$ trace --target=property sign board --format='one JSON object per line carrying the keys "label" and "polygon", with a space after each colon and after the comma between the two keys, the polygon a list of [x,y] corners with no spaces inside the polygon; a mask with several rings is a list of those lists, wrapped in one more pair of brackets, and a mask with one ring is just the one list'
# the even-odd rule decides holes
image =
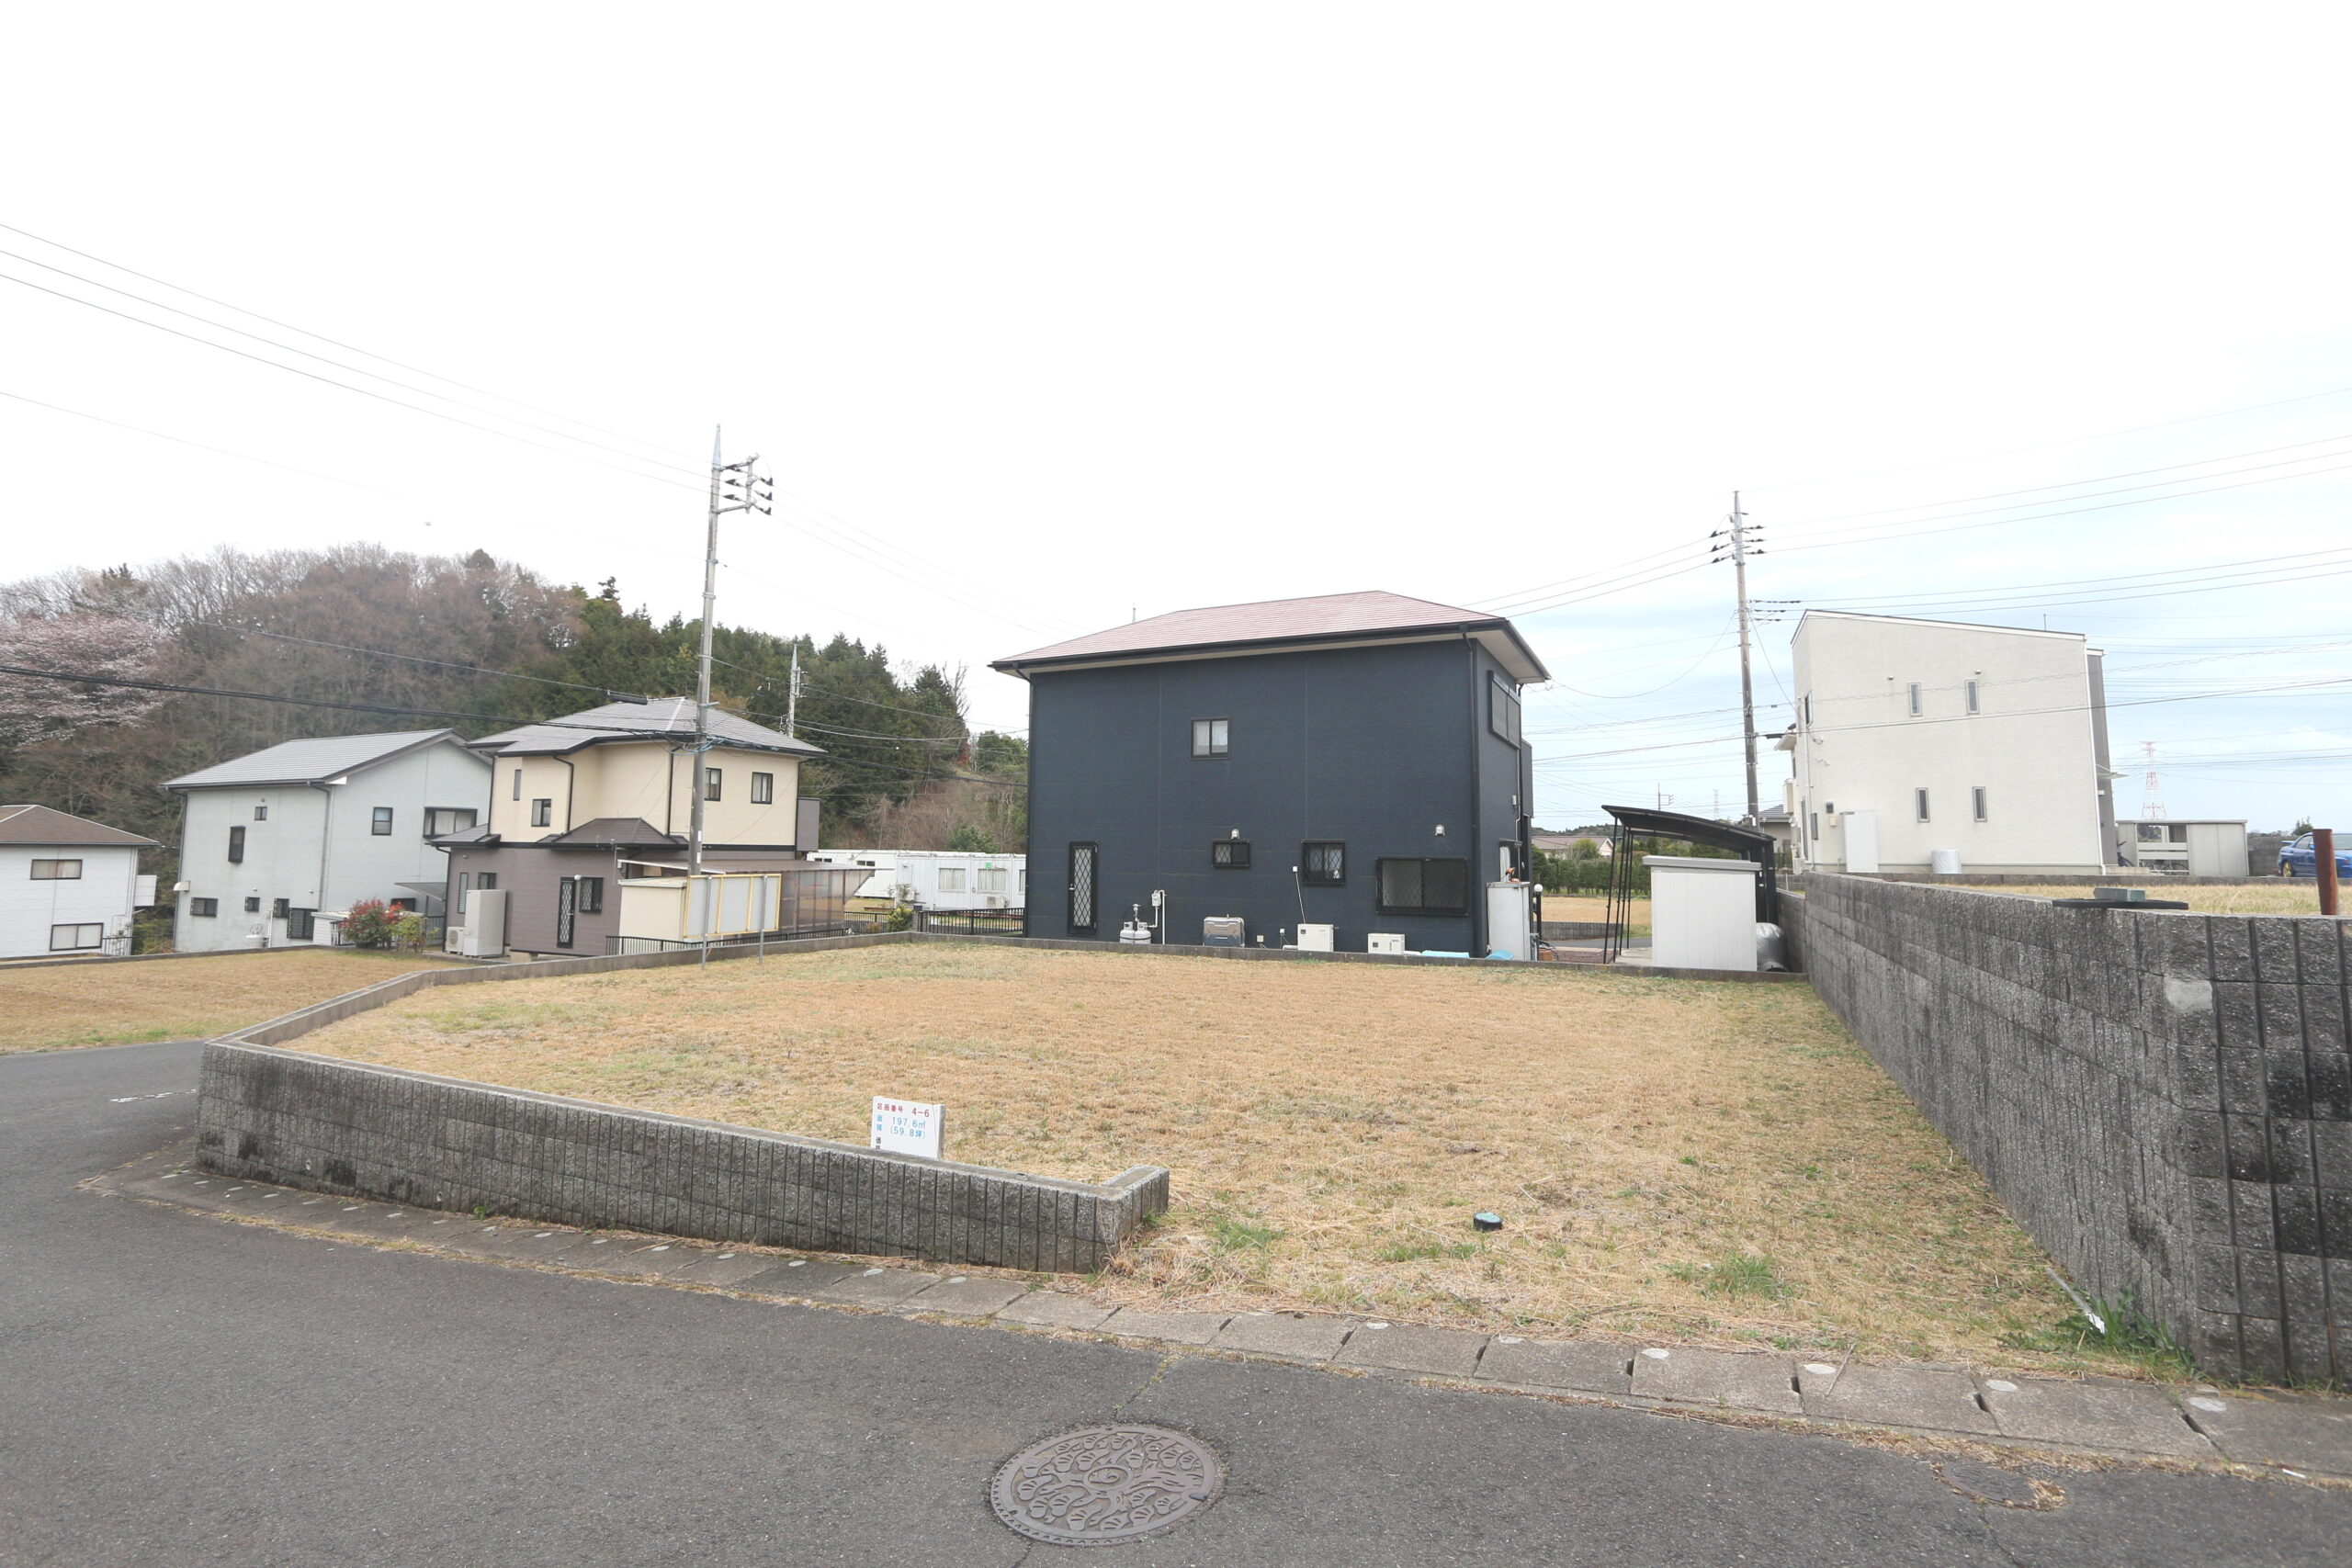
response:
{"label": "property sign board", "polygon": [[876,1095],[872,1101],[870,1148],[936,1158],[942,1157],[942,1128],[944,1110],[942,1106]]}

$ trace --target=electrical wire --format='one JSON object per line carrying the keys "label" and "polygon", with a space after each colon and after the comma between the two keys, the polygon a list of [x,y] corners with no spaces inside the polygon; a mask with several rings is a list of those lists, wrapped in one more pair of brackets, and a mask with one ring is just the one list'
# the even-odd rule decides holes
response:
{"label": "electrical wire", "polygon": [[0,397],[144,435],[332,483],[367,491],[396,499],[395,493],[368,483],[324,474],[244,453],[134,425],[0,389]]}

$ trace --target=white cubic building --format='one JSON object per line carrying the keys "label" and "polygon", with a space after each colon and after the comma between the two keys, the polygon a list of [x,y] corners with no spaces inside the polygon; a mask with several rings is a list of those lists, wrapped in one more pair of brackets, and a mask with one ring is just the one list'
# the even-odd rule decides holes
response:
{"label": "white cubic building", "polygon": [[205,952],[332,941],[325,915],[339,916],[356,902],[373,898],[433,914],[447,883],[447,857],[430,837],[475,827],[488,811],[492,764],[469,749],[455,729],[292,740],[169,781],[164,787],[182,794],[185,811],[175,919],[175,947],[182,952]]}
{"label": "white cubic building", "polygon": [[153,840],[38,805],[0,805],[0,958],[129,954],[134,909],[154,901],[154,877],[137,872],[140,852],[157,846]]}
{"label": "white cubic building", "polygon": [[811,851],[808,858],[817,863],[868,869],[871,874],[851,897],[890,901],[941,911],[1020,910],[1025,907],[1025,855],[953,852],[834,849]]}
{"label": "white cubic building", "polygon": [[1828,871],[2096,874],[2114,867],[2116,837],[2100,653],[2077,634],[1811,610],[1799,624],[1792,648],[1796,717],[1779,745],[1792,755],[1786,796],[1796,867]]}

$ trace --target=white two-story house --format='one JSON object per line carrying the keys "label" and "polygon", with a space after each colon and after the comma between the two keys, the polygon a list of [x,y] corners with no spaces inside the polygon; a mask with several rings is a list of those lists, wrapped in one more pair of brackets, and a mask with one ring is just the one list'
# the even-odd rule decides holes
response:
{"label": "white two-story house", "polygon": [[129,953],[134,908],[153,901],[154,877],[137,871],[141,851],[156,847],[153,840],[38,805],[0,805],[0,959]]}
{"label": "white two-story house", "polygon": [[1807,611],[1792,640],[1795,721],[1779,743],[1793,761],[1786,795],[1794,863],[1800,868],[1886,874],[1951,869],[1989,873],[2097,874],[2114,865],[2115,825],[2100,653],[2077,634],[1848,613]]}
{"label": "white two-story house", "polygon": [[474,826],[488,812],[491,764],[469,750],[455,730],[445,729],[292,740],[168,781],[164,787],[183,795],[185,814],[175,912],[175,945],[180,952],[205,952],[315,942],[328,936],[320,913],[341,913],[361,899],[379,899],[432,912],[447,877],[445,856],[430,837]]}

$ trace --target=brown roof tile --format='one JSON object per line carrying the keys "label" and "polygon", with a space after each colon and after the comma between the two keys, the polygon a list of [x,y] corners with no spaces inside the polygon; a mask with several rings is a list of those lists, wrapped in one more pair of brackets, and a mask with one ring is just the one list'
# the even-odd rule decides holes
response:
{"label": "brown roof tile", "polygon": [[35,804],[0,805],[0,843],[96,847],[156,847],[155,840]]}
{"label": "brown roof tile", "polygon": [[1125,657],[1250,645],[1322,641],[1479,627],[1502,634],[1524,660],[1535,680],[1544,678],[1541,665],[1505,617],[1380,591],[1364,592],[1190,609],[1159,615],[995,660],[991,668],[1016,673],[1023,666],[1093,660],[1114,661]]}

